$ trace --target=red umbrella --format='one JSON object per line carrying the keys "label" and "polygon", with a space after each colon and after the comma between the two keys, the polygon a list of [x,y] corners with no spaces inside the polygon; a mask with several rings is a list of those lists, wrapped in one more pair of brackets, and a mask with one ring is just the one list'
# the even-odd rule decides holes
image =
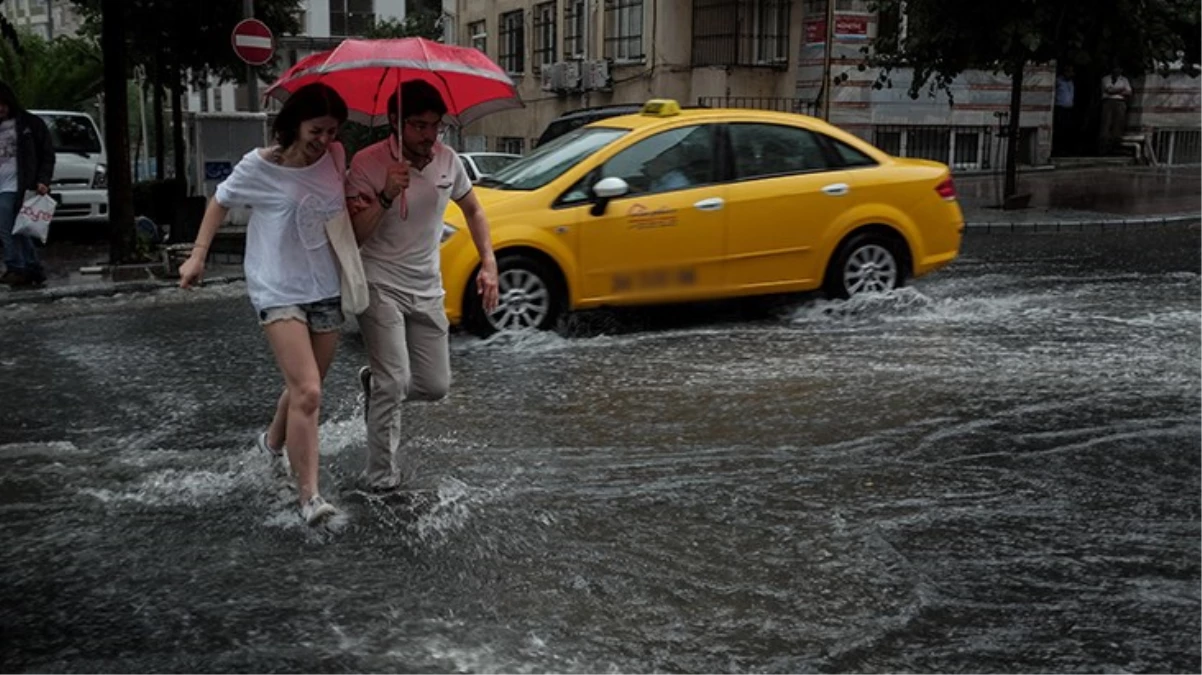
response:
{"label": "red umbrella", "polygon": [[466,125],[490,113],[523,106],[512,80],[498,65],[477,49],[436,43],[422,38],[402,38],[381,40],[346,40],[333,50],[308,56],[289,69],[264,94],[282,100],[304,85],[320,81],[334,88],[346,100],[352,120],[369,125],[385,124],[388,98],[396,95],[402,81],[426,80],[439,90],[448,107],[448,113],[459,125]]}

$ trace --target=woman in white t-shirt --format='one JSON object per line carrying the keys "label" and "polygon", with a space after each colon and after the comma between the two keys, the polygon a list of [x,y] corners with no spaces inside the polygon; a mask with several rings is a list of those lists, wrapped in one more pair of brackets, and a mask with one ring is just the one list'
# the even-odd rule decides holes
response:
{"label": "woman in white t-shirt", "polygon": [[324,226],[346,208],[344,181],[345,161],[342,146],[334,140],[338,129],[348,116],[345,102],[331,87],[318,83],[301,88],[289,97],[272,125],[277,146],[252,149],[236,165],[231,175],[219,185],[206,211],[190,258],[180,267],[181,287],[188,288],[202,280],[208,248],[231,206],[251,207],[244,262],[247,290],[286,384],[270,426],[258,436],[257,446],[282,461],[284,444],[296,479],[302,517],[313,526],[338,512],[318,492],[318,425],[323,379],[332,361],[344,316],[341,309],[339,269]]}

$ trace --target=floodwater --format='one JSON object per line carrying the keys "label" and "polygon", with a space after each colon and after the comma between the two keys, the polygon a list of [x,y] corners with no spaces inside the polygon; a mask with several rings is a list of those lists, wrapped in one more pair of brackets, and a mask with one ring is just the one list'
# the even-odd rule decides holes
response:
{"label": "floodwater", "polygon": [[0,373],[5,391],[0,440],[0,666],[5,671],[885,672],[1198,672],[1200,663],[1200,287],[1197,228],[1141,232],[969,237],[956,264],[890,296],[836,303],[814,298],[631,312],[596,312],[572,318],[566,333],[453,339],[454,392],[443,402],[410,406],[405,414],[428,503],[418,509],[356,493],[365,437],[354,369],[363,361],[361,340],[349,330],[327,384],[322,430],[323,492],[344,511],[328,529],[301,525],[286,484],[251,444],[270,413],[279,382],[240,285],[0,309]]}

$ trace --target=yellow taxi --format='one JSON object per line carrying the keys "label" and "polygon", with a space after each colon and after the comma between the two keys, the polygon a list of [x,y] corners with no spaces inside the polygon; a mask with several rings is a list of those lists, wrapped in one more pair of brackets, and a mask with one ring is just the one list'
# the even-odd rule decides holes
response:
{"label": "yellow taxi", "polygon": [[460,211],[449,209],[440,251],[449,320],[482,335],[507,330],[552,328],[565,312],[595,307],[678,302],[816,290],[836,298],[890,290],[953,261],[959,250],[964,222],[948,167],[932,161],[896,158],[821,120],[795,114],[739,109],[682,109],[674,100],[650,100],[639,113],[605,119],[567,133],[485,179],[475,187],[489,219],[499,267],[500,305],[491,315],[483,312],[473,285],[479,260]]}

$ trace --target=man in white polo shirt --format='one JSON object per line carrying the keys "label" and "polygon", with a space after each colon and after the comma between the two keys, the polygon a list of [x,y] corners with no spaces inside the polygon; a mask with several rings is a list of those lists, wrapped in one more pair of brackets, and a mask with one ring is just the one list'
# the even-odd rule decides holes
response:
{"label": "man in white polo shirt", "polygon": [[494,310],[498,300],[497,268],[487,220],[457,153],[437,140],[447,108],[437,89],[425,81],[404,82],[400,92],[402,119],[398,121],[395,96],[389,101],[388,114],[393,133],[385,140],[359,151],[353,158],[348,177],[348,195],[370,295],[369,307],[358,319],[371,365],[359,372],[366,396],[367,442],[366,480],[371,488],[389,490],[411,479],[415,468],[412,457],[397,457],[401,444],[401,402],[408,400],[438,400],[446,395],[450,382],[448,323],[444,310],[439,251],[446,207],[452,198],[462,210],[482,263],[476,281],[485,311]]}

